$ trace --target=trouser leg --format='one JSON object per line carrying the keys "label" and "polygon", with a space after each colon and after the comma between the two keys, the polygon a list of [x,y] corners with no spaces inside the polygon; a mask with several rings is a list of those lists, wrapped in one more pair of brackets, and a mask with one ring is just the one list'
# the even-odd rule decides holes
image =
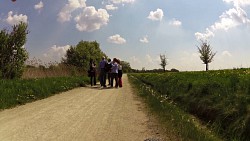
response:
{"label": "trouser leg", "polygon": [[95,74],[93,80],[94,78],[94,85],[96,85],[96,76]]}
{"label": "trouser leg", "polygon": [[116,73],[114,74],[115,78],[115,83],[116,81],[115,87],[118,87],[118,74]]}

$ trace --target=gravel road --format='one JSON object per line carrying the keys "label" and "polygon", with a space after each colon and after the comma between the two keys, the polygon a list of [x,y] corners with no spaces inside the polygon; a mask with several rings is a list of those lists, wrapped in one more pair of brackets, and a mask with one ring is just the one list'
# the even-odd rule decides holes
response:
{"label": "gravel road", "polygon": [[98,87],[84,87],[75,89],[41,100],[11,109],[8,109],[0,112],[0,141],[55,141],[133,141],[143,141],[149,138],[158,138],[158,134],[154,128],[150,127],[150,119],[145,111],[143,104],[138,99],[131,88],[126,75],[123,76],[124,87],[118,89],[114,88],[101,89]]}

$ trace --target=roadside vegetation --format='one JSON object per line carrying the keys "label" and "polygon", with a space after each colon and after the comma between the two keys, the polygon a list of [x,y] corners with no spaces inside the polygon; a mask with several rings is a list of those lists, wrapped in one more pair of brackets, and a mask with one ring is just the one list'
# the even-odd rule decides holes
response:
{"label": "roadside vegetation", "polygon": [[[107,55],[101,51],[99,43],[95,41],[81,41],[75,46],[70,46],[65,55],[60,62],[54,62],[44,63],[42,60],[34,58],[33,59],[29,59],[28,53],[24,46],[27,40],[28,28],[28,24],[21,22],[20,23],[12,26],[10,30],[6,29],[0,30],[0,110],[12,107],[48,97],[58,93],[72,89],[76,87],[84,86],[89,83],[89,79],[87,76],[87,71],[89,68],[89,64],[90,60],[94,60],[98,64],[103,56],[107,57]],[[130,65],[127,61],[122,61],[124,72],[129,72],[131,69]]]}
{"label": "roadside vegetation", "polygon": [[[226,140],[237,140],[241,141],[250,140],[250,69],[237,69],[235,70],[224,70],[204,72],[190,72],[170,73],[172,72],[164,73],[144,73],[132,74],[129,76],[137,79],[137,85],[144,85],[151,88],[154,92],[150,99],[154,105],[158,105],[154,110],[164,109],[158,113],[174,114],[176,112],[167,106],[170,102],[174,106],[175,105],[183,111],[197,117],[208,129],[217,134]],[[204,136],[194,131],[193,132],[191,127],[185,129],[181,127],[186,120],[175,123],[180,124],[177,128],[181,135],[189,140],[204,140],[199,138]],[[162,115],[172,123],[172,117],[175,122],[178,116],[166,116]],[[143,95],[149,95],[142,86],[137,87],[142,91],[143,89]],[[186,130],[190,130],[190,133],[186,133]],[[192,119],[187,119],[188,121],[192,121]],[[185,135],[190,134],[192,135]]]}
{"label": "roadside vegetation", "polygon": [[78,77],[52,77],[48,78],[32,79],[28,79],[6,80],[0,80],[0,110],[10,108],[15,106],[20,105],[37,100],[46,98],[55,94],[72,89],[77,87],[84,86],[88,83],[89,83],[89,79],[86,77],[82,77],[76,76]]}

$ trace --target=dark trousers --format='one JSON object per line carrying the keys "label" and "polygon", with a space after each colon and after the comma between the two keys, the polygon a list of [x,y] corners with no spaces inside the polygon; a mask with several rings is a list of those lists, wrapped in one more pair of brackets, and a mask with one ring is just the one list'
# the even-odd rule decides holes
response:
{"label": "dark trousers", "polygon": [[101,69],[99,77],[101,86],[106,86],[106,74],[105,69]]}
{"label": "dark trousers", "polygon": [[122,77],[118,77],[119,88],[120,87],[122,87]]}
{"label": "dark trousers", "polygon": [[111,73],[111,87],[113,87],[113,81],[115,78],[115,87],[118,87],[118,73]]}
{"label": "dark trousers", "polygon": [[109,71],[108,76],[108,84],[111,85],[111,73]]}
{"label": "dark trousers", "polygon": [[91,83],[91,86],[96,85],[96,75],[94,74],[95,75],[91,75],[90,79]]}

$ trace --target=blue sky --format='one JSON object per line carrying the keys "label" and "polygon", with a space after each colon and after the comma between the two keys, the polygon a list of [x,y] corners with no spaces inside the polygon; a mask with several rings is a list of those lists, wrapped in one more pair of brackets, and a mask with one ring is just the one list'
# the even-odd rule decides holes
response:
{"label": "blue sky", "polygon": [[11,2],[11,0],[5,0],[0,2],[0,29],[6,28],[9,29],[12,25],[16,24],[20,21],[27,22],[29,31],[28,38],[25,48],[28,50],[30,58],[37,57],[45,62],[52,61],[59,61],[64,56],[67,49],[72,45],[76,45],[79,41],[84,40],[91,41],[95,40],[100,43],[101,49],[111,58],[116,57],[129,62],[134,69],[151,69],[160,68],[160,63],[159,54],[166,54],[168,59],[167,69],[175,68],[183,71],[190,70],[204,70],[205,66],[201,61],[196,47],[201,39],[205,39],[209,41],[214,51],[217,52],[213,62],[209,65],[210,69],[223,69],[245,67],[250,67],[250,15],[250,0],[194,0],[190,1],[184,0],[31,0],[16,0],[16,2]]}

